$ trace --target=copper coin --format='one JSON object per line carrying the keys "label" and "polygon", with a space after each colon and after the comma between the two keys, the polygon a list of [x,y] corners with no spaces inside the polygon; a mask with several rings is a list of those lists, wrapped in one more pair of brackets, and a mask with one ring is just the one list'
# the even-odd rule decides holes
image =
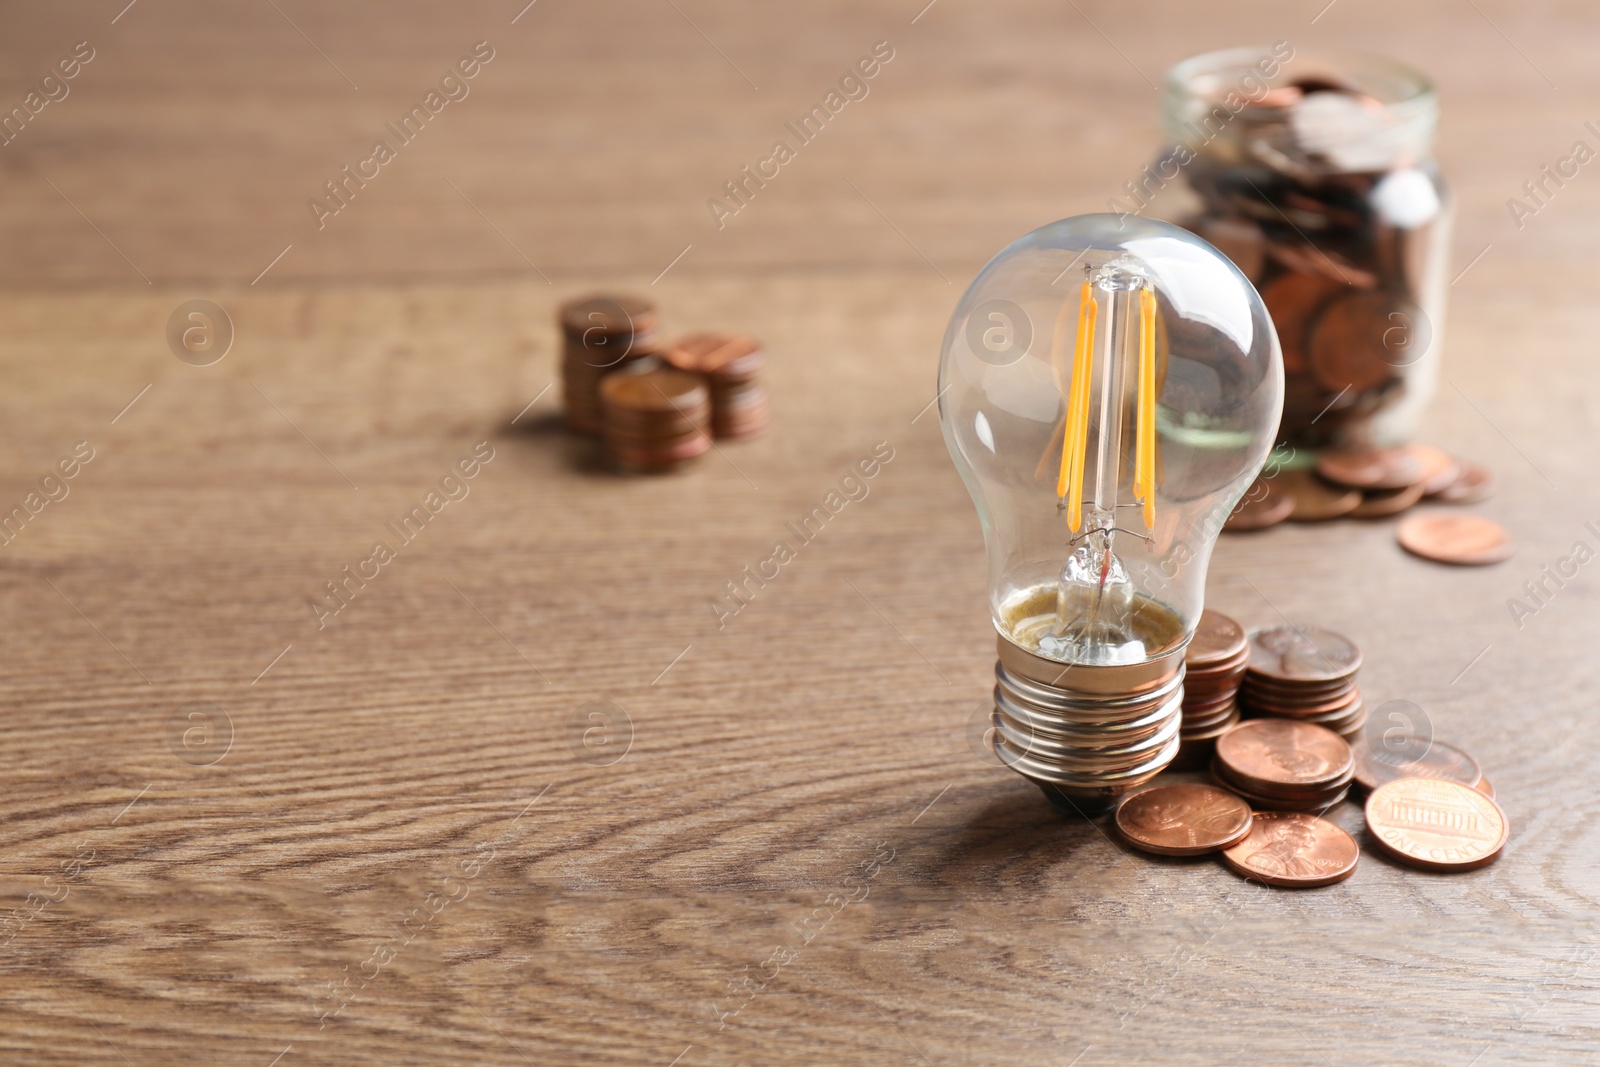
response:
{"label": "copper coin", "polygon": [[1277,707],[1286,707],[1292,709],[1329,711],[1352,700],[1356,689],[1355,683],[1348,677],[1333,683],[1309,683],[1299,686],[1289,683],[1268,683],[1258,676],[1248,675],[1240,689],[1240,695],[1251,702]]}
{"label": "copper coin", "polygon": [[1360,504],[1350,512],[1351,517],[1364,519],[1390,517],[1407,511],[1424,497],[1427,483],[1419,482],[1413,485],[1397,489],[1365,491]]}
{"label": "copper coin", "polygon": [[1251,634],[1250,672],[1267,680],[1287,684],[1298,682],[1313,683],[1321,682],[1332,683],[1354,674],[1361,665],[1361,653],[1349,639],[1335,632],[1315,627],[1281,626],[1258,630]]}
{"label": "copper coin", "polygon": [[1411,777],[1446,779],[1474,787],[1482,778],[1481,768],[1475,759],[1461,749],[1441,741],[1397,734],[1385,735],[1381,748],[1375,750],[1370,743],[1362,742],[1353,746],[1356,783],[1371,791],[1388,782]]}
{"label": "copper coin", "polygon": [[1248,531],[1264,529],[1282,522],[1290,517],[1295,507],[1294,499],[1276,488],[1269,481],[1257,480],[1241,499],[1227,519],[1223,529],[1231,531]]}
{"label": "copper coin", "polygon": [[657,324],[658,314],[653,302],[637,296],[594,294],[563,303],[559,311],[560,324],[568,333],[579,337],[601,333],[609,334],[638,333],[651,329]]}
{"label": "copper coin", "polygon": [[1208,219],[1198,224],[1198,234],[1223,253],[1253,283],[1261,276],[1264,260],[1265,242],[1260,227],[1249,220],[1223,217]]}
{"label": "copper coin", "polygon": [[1428,778],[1405,778],[1383,784],[1366,801],[1366,823],[1375,840],[1397,859],[1414,866],[1437,871],[1469,871],[1486,865],[1498,857],[1509,836],[1508,820],[1492,797],[1458,782]]}
{"label": "copper coin", "polygon": [[1273,480],[1273,484],[1293,500],[1293,508],[1289,516],[1292,521],[1324,521],[1347,515],[1361,503],[1361,493],[1355,490],[1336,487],[1323,480],[1310,470],[1283,470]]}
{"label": "copper coin", "polygon": [[1153,853],[1172,856],[1195,856],[1217,851],[1235,844],[1251,831],[1252,821],[1250,807],[1231,793],[1208,785],[1187,783],[1154,787],[1132,795],[1120,804],[1114,815],[1115,828],[1134,846]]}
{"label": "copper coin", "polygon": [[1447,452],[1432,445],[1420,444],[1406,446],[1422,461],[1424,468],[1423,489],[1425,495],[1431,496],[1439,493],[1459,479],[1461,472],[1461,468],[1456,459]]}
{"label": "copper coin", "polygon": [[1359,858],[1359,850],[1354,839],[1333,823],[1314,815],[1299,813],[1259,812],[1253,816],[1253,828],[1245,839],[1223,852],[1224,862],[1236,873],[1272,886],[1309,888],[1336,883],[1349,877],[1355,871]]}
{"label": "copper coin", "polygon": [[1246,631],[1236,620],[1207,607],[1202,612],[1185,654],[1186,667],[1191,671],[1198,667],[1209,666],[1225,662],[1247,652]]}
{"label": "copper coin", "polygon": [[1426,455],[1410,446],[1392,448],[1345,451],[1332,450],[1319,453],[1316,462],[1316,471],[1330,481],[1346,487],[1371,490],[1388,490],[1405,488],[1426,480],[1430,470]]}
{"label": "copper coin", "polygon": [[1482,777],[1474,787],[1476,789],[1492,799],[1496,796],[1494,788],[1487,777]]}
{"label": "copper coin", "polygon": [[1453,482],[1438,491],[1436,498],[1442,502],[1454,504],[1467,504],[1480,502],[1492,496],[1495,488],[1493,475],[1488,469],[1478,464],[1458,460],[1459,475]]}
{"label": "copper coin", "polygon": [[1410,350],[1428,343],[1428,338],[1415,336],[1409,325],[1419,320],[1418,310],[1409,301],[1378,291],[1351,292],[1326,306],[1308,332],[1306,343],[1307,360],[1314,376],[1324,388],[1336,392],[1347,389],[1359,393],[1374,389],[1394,376],[1399,368],[1415,360],[1420,354]]}
{"label": "copper coin", "polygon": [[[1371,271],[1358,266],[1342,255],[1310,244],[1292,244],[1276,240],[1266,248],[1269,256],[1295,275],[1321,277],[1343,289],[1348,288],[1370,289],[1377,284],[1377,276]],[[1290,213],[1303,216],[1313,215],[1330,218],[1335,216],[1326,204],[1314,201],[1303,201],[1303,205]]]}
{"label": "copper coin", "polygon": [[1321,793],[1302,797],[1287,798],[1254,793],[1233,781],[1223,774],[1217,774],[1213,757],[1213,774],[1222,787],[1235,793],[1255,811],[1305,812],[1321,815],[1345,800],[1349,790],[1348,783],[1336,786]]}
{"label": "copper coin", "polygon": [[1432,561],[1456,565],[1485,565],[1503,562],[1512,555],[1512,544],[1506,531],[1497,523],[1481,517],[1429,513],[1409,517],[1397,528],[1397,537],[1402,547],[1413,554]]}
{"label": "copper coin", "polygon": [[1304,343],[1308,327],[1320,307],[1342,290],[1340,285],[1316,273],[1292,273],[1278,278],[1262,290],[1261,296],[1268,309],[1278,334],[1286,371],[1292,374],[1303,372],[1306,366]]}
{"label": "copper coin", "polygon": [[754,374],[763,365],[764,357],[760,344],[754,339],[744,335],[715,333],[698,333],[679,339],[667,350],[665,358],[672,367],[688,372],[715,376],[727,379],[742,379]]}
{"label": "copper coin", "polygon": [[1326,788],[1353,772],[1353,759],[1349,745],[1335,733],[1317,725],[1274,718],[1250,720],[1242,723],[1219,740],[1216,754],[1231,778],[1255,792],[1277,795],[1285,789],[1307,792]]}
{"label": "copper coin", "polygon": [[[1215,726],[1200,728],[1190,731],[1180,730],[1180,736],[1184,742],[1210,742],[1230,731],[1239,720],[1236,713]],[[1203,762],[1195,766],[1204,766]]]}
{"label": "copper coin", "polygon": [[709,401],[705,385],[695,377],[675,370],[659,369],[636,374],[612,374],[603,379],[600,386],[601,401],[607,406],[631,413],[671,414],[706,406]]}

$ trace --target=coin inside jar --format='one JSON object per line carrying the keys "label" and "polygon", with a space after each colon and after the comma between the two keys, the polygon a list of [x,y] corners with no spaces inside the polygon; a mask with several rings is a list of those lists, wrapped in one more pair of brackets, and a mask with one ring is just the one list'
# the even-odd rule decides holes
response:
{"label": "coin inside jar", "polygon": [[1379,387],[1396,374],[1396,368],[1418,357],[1407,350],[1417,342],[1402,325],[1418,320],[1417,308],[1408,301],[1383,292],[1362,290],[1348,293],[1329,304],[1313,324],[1307,338],[1307,361],[1318,383],[1332,391],[1352,390],[1359,393]]}
{"label": "coin inside jar", "polygon": [[1196,856],[1221,850],[1235,844],[1251,831],[1251,808],[1235,795],[1209,785],[1182,783],[1151,788],[1130,796],[1117,808],[1114,819],[1117,829],[1130,844],[1149,852],[1172,856]]}
{"label": "coin inside jar", "polygon": [[1397,529],[1397,538],[1403,548],[1414,555],[1436,562],[1465,566],[1495,564],[1509,559],[1512,554],[1512,544],[1506,531],[1497,523],[1480,517],[1431,513],[1412,516],[1403,521]]}
{"label": "coin inside jar", "polygon": [[1251,831],[1245,838],[1222,853],[1225,864],[1236,873],[1272,886],[1290,888],[1309,888],[1332,884],[1348,878],[1356,869],[1359,859],[1359,850],[1354,838],[1332,823],[1310,813],[1255,812]]}
{"label": "coin inside jar", "polygon": [[1386,783],[1373,792],[1366,803],[1366,820],[1372,836],[1394,859],[1424,869],[1449,872],[1474,870],[1490,863],[1501,853],[1509,837],[1508,820],[1499,805],[1486,794],[1458,782],[1428,778],[1405,778]]}

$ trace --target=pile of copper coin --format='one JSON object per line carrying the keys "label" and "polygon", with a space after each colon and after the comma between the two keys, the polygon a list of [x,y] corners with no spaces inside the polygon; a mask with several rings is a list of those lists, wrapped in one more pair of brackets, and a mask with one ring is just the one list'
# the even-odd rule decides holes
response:
{"label": "pile of copper coin", "polygon": [[1318,522],[1342,517],[1377,518],[1397,515],[1424,501],[1446,504],[1474,504],[1488,499],[1494,491],[1493,475],[1485,468],[1427,444],[1412,444],[1390,448],[1358,451],[1330,450],[1317,453],[1309,466],[1303,456],[1282,451],[1273,455],[1261,477],[1249,488],[1224,527],[1229,530],[1259,530],[1285,521]]}
{"label": "pile of copper coin", "polygon": [[1209,759],[1214,741],[1240,721],[1237,694],[1250,658],[1250,648],[1244,628],[1225,615],[1206,608],[1186,651],[1179,755],[1173,766],[1185,769],[1203,767]]}
{"label": "pile of copper coin", "polygon": [[593,295],[563,303],[558,316],[563,335],[562,380],[567,427],[575,433],[599,437],[613,466],[626,471],[658,473],[675,469],[709,451],[715,439],[741,440],[756,437],[766,429],[770,410],[758,377],[765,354],[757,341],[738,334],[698,333],[667,346],[659,338],[659,312],[652,302],[638,297]]}
{"label": "pile of copper coin", "polygon": [[1249,636],[1249,660],[1238,698],[1246,718],[1277,717],[1325,727],[1348,741],[1357,737],[1367,723],[1367,712],[1356,681],[1362,655],[1353,643],[1338,633],[1313,627],[1281,626],[1257,630]]}
{"label": "pile of copper coin", "polygon": [[[1323,451],[1311,458],[1311,464],[1290,449],[1275,454],[1226,520],[1225,531],[1258,531],[1286,521],[1319,522],[1340,518],[1374,519],[1400,515],[1419,503],[1462,505],[1480,503],[1494,494],[1494,478],[1486,468],[1429,445],[1413,444],[1382,449]],[[1431,510],[1408,516],[1397,529],[1397,540],[1410,553],[1437,562],[1465,565],[1497,563],[1511,556],[1511,543],[1502,526],[1486,518]]]}
{"label": "pile of copper coin", "polygon": [[[1343,802],[1353,787],[1365,792],[1365,815],[1370,846],[1397,863],[1435,872],[1463,872],[1483,867],[1498,857],[1509,839],[1509,824],[1476,760],[1446,742],[1386,731],[1375,747],[1359,735],[1349,741],[1323,726],[1300,718],[1246,719],[1223,732],[1215,741],[1210,783],[1158,779],[1150,786],[1123,799],[1112,818],[1123,840],[1144,851],[1167,856],[1218,855],[1234,873],[1266,885],[1293,888],[1324,886],[1347,879],[1357,869],[1361,848],[1354,837],[1323,816]],[[1215,620],[1205,628],[1206,660],[1228,627]],[[1299,664],[1306,652],[1292,643],[1271,662]],[[1301,628],[1299,632],[1335,648],[1330,632]],[[1250,636],[1250,652],[1254,656],[1257,636],[1276,632],[1264,629]]]}

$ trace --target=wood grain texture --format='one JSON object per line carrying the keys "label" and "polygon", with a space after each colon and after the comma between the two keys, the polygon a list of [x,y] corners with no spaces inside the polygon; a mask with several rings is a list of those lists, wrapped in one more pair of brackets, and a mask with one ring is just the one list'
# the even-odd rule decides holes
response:
{"label": "wood grain texture", "polygon": [[[0,661],[0,913],[24,909],[0,946],[0,1062],[26,1064],[1113,1064],[1540,1064],[1600,1058],[1600,836],[1596,830],[1596,579],[1587,567],[1519,629],[1505,603],[1599,521],[1593,250],[1598,186],[1586,170],[1518,231],[1503,204],[1593,118],[1595,12],[1580,6],[1337,3],[1177,9],[1137,25],[1113,5],[961,4],[801,4],[614,4],[508,3],[213,6],[147,1],[5,8],[0,99],[15,99],[79,39],[98,49],[71,91],[0,152],[9,192],[0,208],[0,511],[19,501],[81,440],[95,457],[0,555],[6,655]],[[1455,269],[1491,246],[1454,287],[1446,363],[1427,438],[1493,466],[1503,488],[1486,506],[1519,544],[1509,564],[1463,572],[1406,557],[1386,521],[1278,528],[1220,544],[1208,599],[1253,626],[1293,617],[1346,632],[1363,646],[1368,699],[1410,698],[1486,765],[1514,827],[1495,866],[1455,878],[1404,870],[1368,851],[1351,882],[1301,894],[1252,887],[1218,865],[1129,854],[1095,825],[1054,816],[1031,785],[974,754],[968,726],[986,702],[993,656],[978,527],[928,406],[943,323],[962,283],[1005,241],[1053,217],[1098,208],[1154,151],[1159,71],[1199,47],[1274,38],[1384,47],[1438,74],[1448,114],[1440,151],[1460,196]],[[746,329],[769,343],[773,431],[664,479],[615,478],[557,427],[554,305],[592,285],[650,290],[672,330]],[[498,51],[463,99],[319,233],[303,202],[478,39]],[[861,101],[719,233],[703,203],[878,39],[897,53]],[[894,453],[870,486],[722,627],[708,604],[883,441]],[[308,605],[482,441],[494,459],[325,627]],[[171,310],[197,295],[223,304],[238,330],[234,350],[209,369],[179,363],[163,340]],[[232,724],[227,755],[207,767],[173,738],[198,704]],[[1334,818],[1360,836],[1360,810],[1347,803]]]}

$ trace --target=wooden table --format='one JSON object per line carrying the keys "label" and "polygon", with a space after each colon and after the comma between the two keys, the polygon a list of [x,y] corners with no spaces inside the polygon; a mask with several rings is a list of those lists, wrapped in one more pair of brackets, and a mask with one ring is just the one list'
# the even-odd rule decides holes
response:
{"label": "wooden table", "polygon": [[[1517,229],[1505,203],[1580,138],[1596,146],[1595,12],[1575,4],[1319,2],[1133,9],[1105,3],[802,3],[760,11],[732,2],[348,4],[96,3],[9,7],[0,40],[7,108],[84,40],[95,56],[0,152],[0,364],[5,378],[0,504],[19,504],[80,441],[92,457],[0,555],[5,634],[0,903],[17,911],[0,948],[0,1062],[23,1064],[1112,1064],[1539,1064],[1592,1062],[1600,1053],[1593,567],[1518,627],[1506,604],[1599,521],[1594,233],[1600,180],[1586,169]],[[1163,862],[1120,848],[1101,826],[1053,815],[1035,788],[973,751],[994,661],[978,526],[930,411],[939,339],[960,287],[1006,241],[1050,219],[1101,207],[1156,151],[1159,73],[1193,50],[1275,40],[1382,47],[1437,74],[1446,113],[1439,154],[1460,195],[1447,357],[1426,437],[1494,467],[1517,556],[1498,568],[1451,571],[1403,555],[1387,521],[1278,529],[1219,547],[1207,599],[1252,625],[1287,616],[1348,632],[1366,649],[1369,700],[1411,699],[1486,765],[1515,829],[1501,862],[1463,877],[1424,876],[1369,853],[1349,883],[1299,894],[1248,885],[1214,862]],[[768,341],[774,426],[672,478],[619,479],[558,428],[554,305],[593,286],[649,293],[675,330],[738,327]],[[719,229],[708,203],[881,40],[894,52],[857,99]],[[857,499],[721,627],[710,603],[876,447],[893,453]],[[333,216],[306,206],[482,40],[494,57]],[[324,626],[312,605],[477,447],[491,458]],[[191,298],[222,305],[237,337],[215,366],[180,363],[166,343],[168,317]]]}

